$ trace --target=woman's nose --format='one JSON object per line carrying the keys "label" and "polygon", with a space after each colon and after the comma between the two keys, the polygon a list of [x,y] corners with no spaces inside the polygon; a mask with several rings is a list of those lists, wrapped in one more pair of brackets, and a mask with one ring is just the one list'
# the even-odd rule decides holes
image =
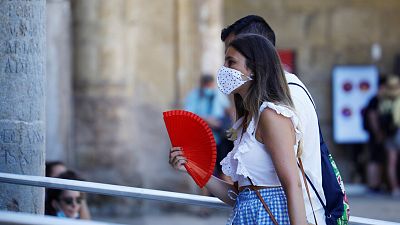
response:
{"label": "woman's nose", "polygon": [[79,204],[77,202],[73,201],[74,202],[70,205],[74,208],[80,207],[79,206]]}

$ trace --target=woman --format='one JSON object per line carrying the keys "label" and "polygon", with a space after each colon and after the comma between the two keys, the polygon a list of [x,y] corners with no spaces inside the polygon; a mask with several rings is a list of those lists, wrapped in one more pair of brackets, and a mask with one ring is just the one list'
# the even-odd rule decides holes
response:
{"label": "woman", "polygon": [[[51,215],[59,217],[64,217],[69,218],[80,219],[81,217],[80,213],[83,203],[85,202],[83,193],[78,191],[55,189],[48,189],[47,194],[47,199],[48,205],[46,208],[46,215]],[[63,172],[58,178],[74,180],[80,180],[74,172],[70,171]]]}
{"label": "woman", "polygon": [[[217,80],[219,89],[226,94],[233,94],[235,104],[237,120],[233,127],[237,134],[234,148],[221,163],[223,172],[232,178],[236,185],[229,184],[215,177],[211,178],[206,186],[212,193],[226,203],[234,206],[233,213],[229,223],[236,224],[307,224],[299,172],[296,159],[301,153],[299,121],[295,113],[287,84],[279,58],[273,45],[264,37],[253,34],[240,35],[228,45],[225,56],[225,64],[219,71]],[[172,147],[170,153],[170,164],[175,168],[184,170],[183,166],[186,162],[180,147]],[[231,196],[233,191],[237,197]],[[266,201],[266,207],[261,201]]]}

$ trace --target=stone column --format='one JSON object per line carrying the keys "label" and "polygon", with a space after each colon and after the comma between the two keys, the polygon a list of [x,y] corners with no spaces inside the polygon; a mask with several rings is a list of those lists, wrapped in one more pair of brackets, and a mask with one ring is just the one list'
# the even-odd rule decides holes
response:
{"label": "stone column", "polygon": [[201,39],[202,50],[201,61],[201,71],[212,75],[216,75],[217,71],[224,62],[224,45],[220,38],[221,29],[223,28],[223,0],[207,0],[205,1],[200,1],[199,14],[200,21],[199,22],[199,28]]}
{"label": "stone column", "polygon": [[206,73],[214,75],[223,63],[224,55],[224,45],[220,38],[220,33],[223,26],[223,0],[195,0],[197,1],[175,0],[176,6],[175,10],[176,15],[175,32],[175,48],[176,75],[175,84],[179,92],[176,97],[175,101],[182,102],[188,92],[199,84],[199,79],[202,73]]}
{"label": "stone column", "polygon": [[72,52],[71,27],[71,9],[70,0],[47,0],[47,62],[46,69],[47,73],[46,104],[46,160],[62,160],[69,164],[70,158],[70,152],[72,141],[72,100],[71,95],[72,69],[71,56]]}
{"label": "stone column", "polygon": [[[0,172],[34,175],[44,175],[45,147],[45,48],[45,18],[46,0],[2,0],[0,4]],[[0,183],[0,210],[5,210],[35,213],[43,213],[44,207],[44,189],[25,186],[20,186]]]}
{"label": "stone column", "polygon": [[177,91],[175,98],[175,102],[174,106],[178,108],[183,106],[181,104],[186,96],[187,92],[197,85],[200,75],[200,67],[201,63],[199,59],[201,55],[201,38],[199,34],[198,25],[199,22],[198,1],[175,0],[175,5],[173,9],[174,15],[174,22],[172,26],[174,30],[174,61],[175,65],[174,72],[175,76],[174,83],[175,87],[174,90]]}
{"label": "stone column", "polygon": [[[133,105],[136,97],[132,97],[133,83],[133,74],[132,69],[134,61],[132,57],[134,53],[141,54],[131,47],[134,36],[131,31],[133,23],[126,20],[127,10],[132,10],[131,1],[117,0],[76,0],[72,2],[74,46],[73,60],[74,64],[74,80],[73,84],[74,96],[74,154],[71,165],[81,173],[86,180],[115,184],[135,186],[141,186],[142,181],[137,169],[138,163],[138,150],[133,147],[135,143],[135,130],[138,123],[133,123]],[[122,215],[133,215],[137,209],[137,204],[124,204],[132,199],[120,199],[98,196],[89,205],[94,209],[94,213],[106,213]]]}

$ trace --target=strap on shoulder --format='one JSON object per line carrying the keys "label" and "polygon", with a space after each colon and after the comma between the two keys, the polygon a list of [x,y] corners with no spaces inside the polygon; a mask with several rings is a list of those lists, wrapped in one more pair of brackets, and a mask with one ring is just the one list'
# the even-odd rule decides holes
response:
{"label": "strap on shoulder", "polygon": [[297,83],[291,82],[289,82],[288,85],[294,85],[299,87],[302,88],[309,98],[314,107],[315,108],[316,108],[315,104],[311,96],[307,90],[301,85]]}
{"label": "strap on shoulder", "polygon": [[[308,176],[304,171],[304,175],[307,180],[311,186],[314,192],[319,200],[321,204],[325,210],[326,212],[326,206],[322,200],[322,199],[315,187]],[[302,88],[307,95],[314,107],[315,108],[316,108],[315,104],[311,96],[307,90],[301,85],[297,83],[291,82],[289,82],[288,85],[294,85],[299,87]],[[320,139],[320,144],[321,146],[323,142],[324,144],[324,141],[319,124],[318,122],[319,133]],[[298,165],[300,169],[300,165],[298,163]],[[302,173],[304,170],[303,168],[303,170]]]}

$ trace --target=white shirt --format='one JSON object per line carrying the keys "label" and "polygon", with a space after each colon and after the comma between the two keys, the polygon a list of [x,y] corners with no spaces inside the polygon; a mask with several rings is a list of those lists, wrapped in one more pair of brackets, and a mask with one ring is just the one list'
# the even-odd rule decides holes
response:
{"label": "white shirt", "polygon": [[[322,177],[321,164],[320,143],[318,119],[313,103],[310,100],[306,92],[302,88],[295,85],[288,85],[290,90],[291,96],[296,110],[296,114],[299,116],[301,131],[303,135],[303,152],[301,156],[305,172],[317,190],[325,205],[325,197],[322,186]],[[325,220],[324,209],[310,185],[308,183],[312,202],[319,225],[324,225],[326,224]],[[303,194],[306,210],[307,218],[310,223],[315,223],[309,199],[302,178],[301,171],[299,173],[303,189]],[[311,96],[304,84],[300,81],[296,75],[285,72],[287,83],[295,83],[299,84],[306,89],[311,98]]]}

